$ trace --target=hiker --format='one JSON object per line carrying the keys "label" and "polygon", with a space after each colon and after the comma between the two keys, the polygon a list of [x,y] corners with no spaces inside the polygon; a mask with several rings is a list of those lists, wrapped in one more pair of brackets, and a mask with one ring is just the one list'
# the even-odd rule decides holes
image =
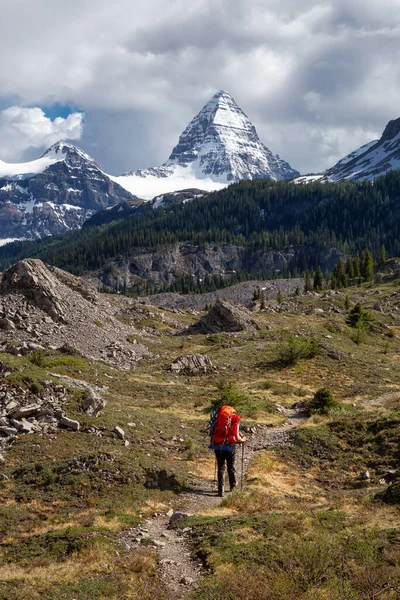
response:
{"label": "hiker", "polygon": [[239,431],[240,418],[235,409],[229,406],[222,406],[212,418],[210,425],[211,444],[210,446],[215,452],[218,469],[218,496],[223,497],[224,491],[225,462],[226,462],[230,487],[231,492],[237,484],[235,470],[235,445],[239,443],[243,444],[247,441],[246,437],[241,435]]}

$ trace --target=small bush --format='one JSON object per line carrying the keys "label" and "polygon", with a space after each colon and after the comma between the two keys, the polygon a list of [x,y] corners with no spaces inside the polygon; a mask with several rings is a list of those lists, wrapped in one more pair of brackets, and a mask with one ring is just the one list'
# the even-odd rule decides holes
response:
{"label": "small bush", "polygon": [[318,353],[318,341],[314,338],[305,338],[297,337],[292,334],[287,339],[287,340],[280,344],[278,348],[278,362],[283,365],[293,365],[302,359],[307,359],[315,357]]}
{"label": "small bush", "polygon": [[44,367],[45,365],[45,353],[43,349],[40,349],[30,354],[28,358],[31,363],[39,367]]}
{"label": "small bush", "polygon": [[310,415],[313,414],[325,414],[329,413],[331,409],[337,408],[339,405],[335,399],[330,389],[326,387],[324,387],[317,390],[314,395],[312,399],[307,403],[307,411]]}
{"label": "small bush", "polygon": [[248,400],[247,396],[237,391],[234,387],[233,383],[226,384],[221,382],[218,386],[219,391],[219,395],[211,401],[211,408],[216,411],[223,406],[229,405],[237,409],[244,405],[248,404]]}
{"label": "small bush", "polygon": [[187,455],[187,460],[189,461],[193,461],[195,457],[195,447],[193,439],[189,438],[186,443]]}
{"label": "small bush", "polygon": [[351,309],[346,321],[347,324],[354,328],[367,330],[372,328],[372,326],[375,320],[373,316],[367,311],[363,309],[360,302],[359,302]]}

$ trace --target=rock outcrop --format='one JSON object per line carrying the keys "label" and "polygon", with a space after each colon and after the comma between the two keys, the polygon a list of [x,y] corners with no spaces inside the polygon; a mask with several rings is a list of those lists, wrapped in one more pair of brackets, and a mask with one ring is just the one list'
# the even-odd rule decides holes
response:
{"label": "rock outcrop", "polygon": [[11,341],[20,343],[21,353],[26,353],[32,343],[39,342],[42,347],[65,348],[74,349],[86,357],[103,360],[124,368],[133,368],[137,362],[150,353],[145,346],[139,343],[129,343],[128,336],[139,333],[133,326],[120,322],[117,318],[116,307],[107,299],[99,294],[91,285],[76,277],[57,268],[46,266],[42,261],[35,259],[28,259],[19,262],[4,273],[0,285],[0,327],[8,345]]}
{"label": "rock outcrop", "polygon": [[169,367],[169,370],[177,374],[188,375],[190,376],[207,374],[216,370],[209,356],[207,355],[193,354],[195,355],[188,355],[179,357],[172,362]]}
{"label": "rock outcrop", "polygon": [[245,330],[249,331],[253,331],[261,328],[256,320],[252,318],[251,314],[246,308],[233,305],[223,300],[219,299],[209,313],[204,316],[195,324],[185,331],[185,333],[202,334],[211,334],[223,332],[237,332]]}

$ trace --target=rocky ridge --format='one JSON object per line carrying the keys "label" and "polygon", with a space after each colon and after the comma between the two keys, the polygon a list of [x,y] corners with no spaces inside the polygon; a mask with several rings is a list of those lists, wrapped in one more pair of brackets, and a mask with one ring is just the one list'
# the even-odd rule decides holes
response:
{"label": "rocky ridge", "polygon": [[[108,286],[112,289],[125,286],[130,287],[138,282],[138,278],[151,281],[158,286],[172,285],[176,279],[185,276],[192,276],[201,280],[211,275],[218,275],[224,277],[229,283],[229,277],[239,270],[251,273],[264,273],[271,278],[292,268],[307,249],[300,246],[283,248],[279,251],[273,250],[269,251],[257,250],[226,243],[220,243],[198,246],[194,244],[181,242],[166,246],[152,252],[144,250],[129,258],[111,262],[107,266],[99,275],[102,284]],[[316,264],[320,264],[322,268],[334,268],[341,254],[336,248],[315,248],[314,253]]]}

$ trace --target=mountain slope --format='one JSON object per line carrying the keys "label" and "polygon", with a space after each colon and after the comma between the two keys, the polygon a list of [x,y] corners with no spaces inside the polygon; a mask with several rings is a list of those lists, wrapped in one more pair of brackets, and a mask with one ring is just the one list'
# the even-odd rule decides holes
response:
{"label": "mountain slope", "polygon": [[261,142],[254,126],[229,93],[220,90],[211,99],[193,119],[181,135],[167,162],[158,167],[130,172],[113,179],[125,188],[142,197],[150,199],[157,195],[187,188],[198,188],[208,191],[220,189],[231,183],[245,179],[264,178],[275,180],[291,179],[299,174],[289,164],[273,153]]}
{"label": "mountain slope", "polygon": [[372,181],[390,171],[400,169],[400,118],[389,121],[380,139],[372,141],[351,152],[340,160],[333,166],[325,171],[325,173],[307,175],[296,178],[295,183],[307,183],[318,182],[322,183],[331,182],[337,182],[346,180],[354,182],[367,180]]}
{"label": "mountain slope", "polygon": [[391,170],[400,169],[400,118],[389,122],[386,127],[380,139],[363,146],[340,161],[331,168],[326,171],[325,176],[329,181],[339,181],[344,179],[352,181],[373,180]]}
{"label": "mountain slope", "polygon": [[74,146],[60,142],[49,148],[41,158],[27,163],[10,164],[0,161],[0,239],[15,238],[33,239],[64,232],[81,226],[86,219],[100,209],[127,200],[134,200],[133,195],[111,180],[90,156]]}
{"label": "mountain slope", "polygon": [[183,203],[153,209],[152,204],[146,203],[129,218],[115,221],[100,227],[88,227],[46,240],[12,244],[0,249],[0,269],[22,258],[35,257],[78,274],[90,272],[108,286],[115,282],[124,287],[149,291],[175,285],[175,281],[186,278],[184,287],[191,291],[197,280],[212,285],[210,278],[216,278],[215,284],[220,287],[221,280],[244,277],[261,278],[294,275],[319,264],[322,269],[331,269],[337,261],[338,253],[356,254],[368,248],[377,258],[383,243],[391,256],[400,256],[400,211],[398,200],[400,185],[400,172],[393,171],[373,182],[312,184],[305,186],[262,180],[244,181],[212,194]]}

